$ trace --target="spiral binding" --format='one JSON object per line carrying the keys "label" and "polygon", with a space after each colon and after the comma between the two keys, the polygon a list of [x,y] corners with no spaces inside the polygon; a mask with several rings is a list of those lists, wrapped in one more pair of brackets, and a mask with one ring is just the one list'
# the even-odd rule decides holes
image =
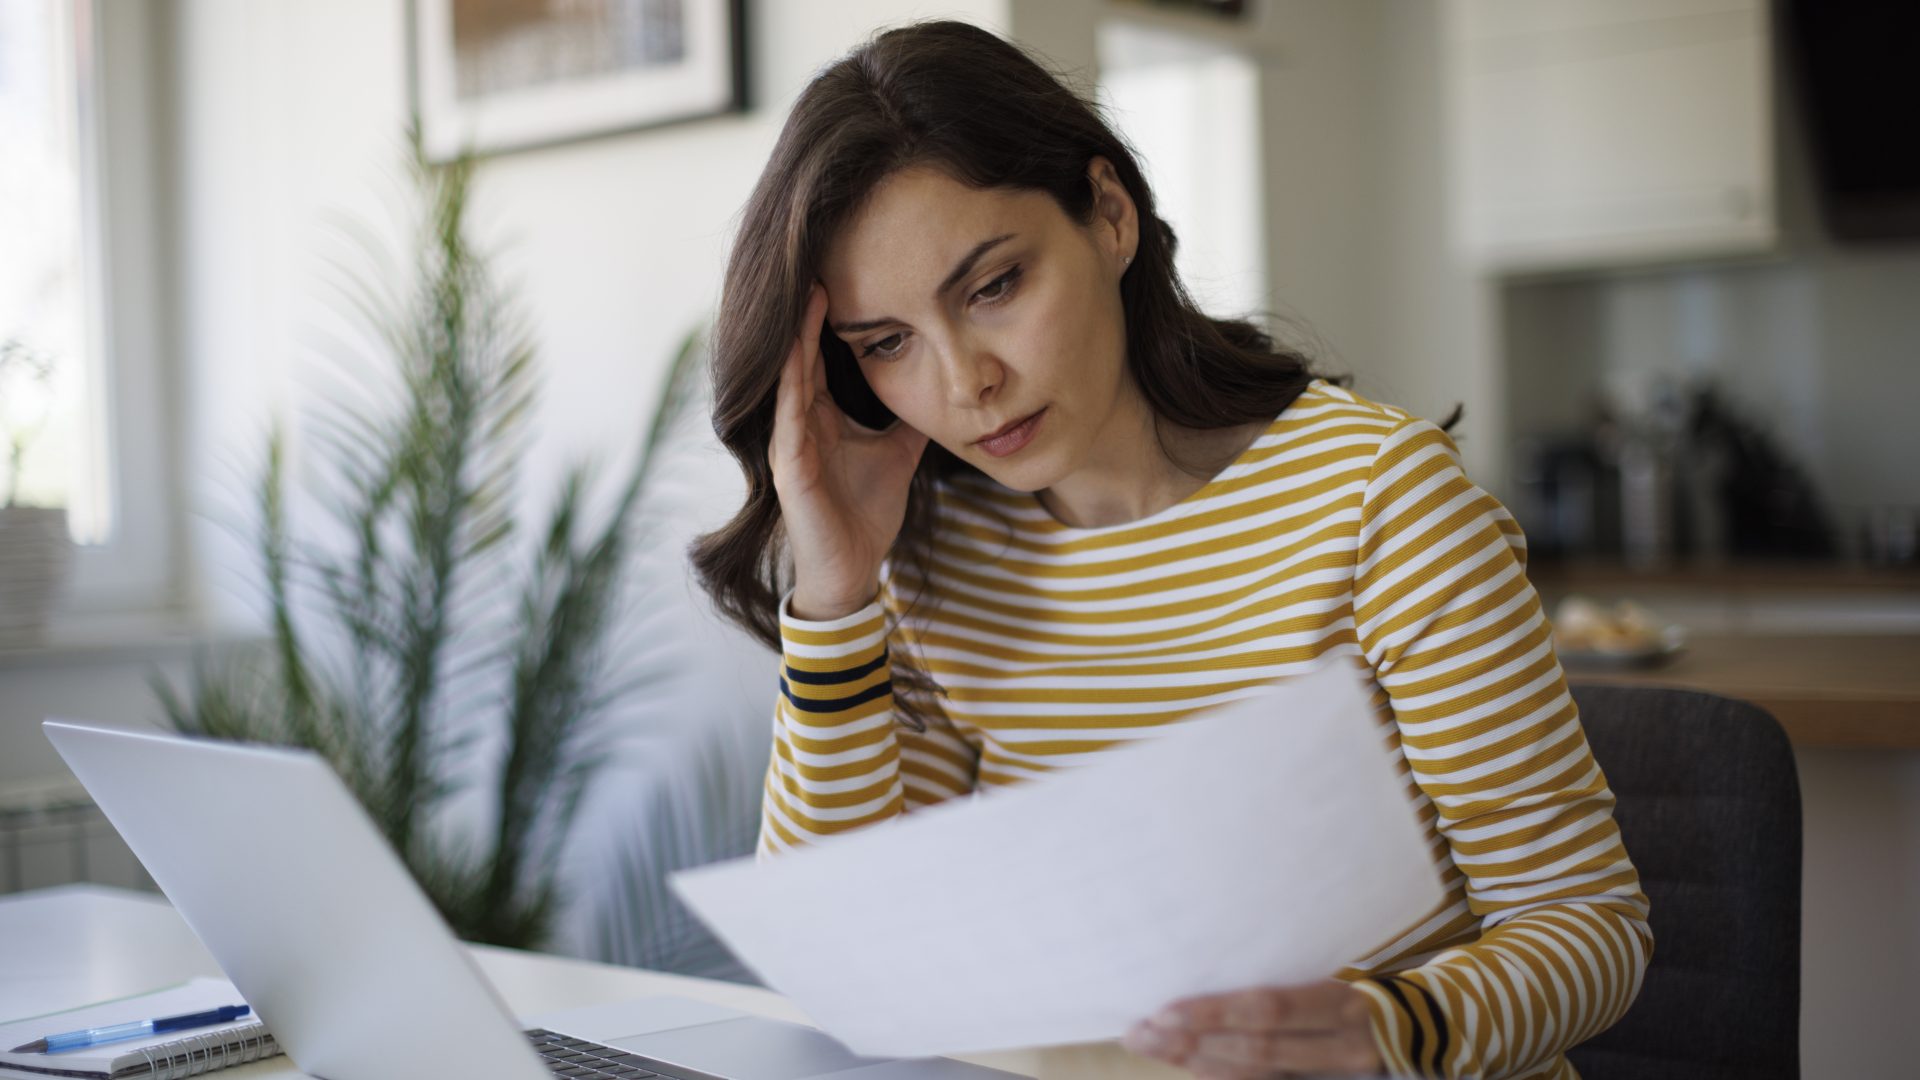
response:
{"label": "spiral binding", "polygon": [[256,1023],[247,1027],[204,1033],[141,1049],[149,1071],[133,1074],[149,1077],[153,1080],[177,1080],[278,1055],[282,1051],[264,1025]]}

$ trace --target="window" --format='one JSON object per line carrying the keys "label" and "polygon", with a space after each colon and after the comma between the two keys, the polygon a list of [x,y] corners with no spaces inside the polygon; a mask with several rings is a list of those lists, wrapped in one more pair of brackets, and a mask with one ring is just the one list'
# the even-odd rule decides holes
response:
{"label": "window", "polygon": [[99,480],[104,454],[98,440],[103,427],[93,391],[99,384],[96,290],[87,275],[97,261],[86,256],[96,231],[89,217],[87,143],[91,54],[84,25],[86,5],[29,3],[0,5],[0,237],[6,237],[0,276],[0,435],[7,451],[0,500],[68,508],[70,528],[82,542],[105,538],[112,517]]}
{"label": "window", "polygon": [[1100,96],[1116,126],[1136,150],[1161,212],[1179,237],[1175,268],[1201,308],[1216,317],[1242,317],[1262,312],[1270,305],[1265,257],[1259,101],[1260,77],[1257,61],[1234,51],[1153,28],[1109,21],[1099,28]]}
{"label": "window", "polygon": [[0,344],[9,349],[12,374],[0,383],[0,449],[29,432],[32,439],[15,470],[0,456],[0,502],[14,488],[21,503],[65,506],[78,548],[56,626],[87,623],[86,638],[98,616],[171,616],[178,608],[174,499],[170,497],[160,360],[161,326],[156,221],[164,199],[154,166],[153,4],[101,4],[93,0],[38,0],[0,4]]}

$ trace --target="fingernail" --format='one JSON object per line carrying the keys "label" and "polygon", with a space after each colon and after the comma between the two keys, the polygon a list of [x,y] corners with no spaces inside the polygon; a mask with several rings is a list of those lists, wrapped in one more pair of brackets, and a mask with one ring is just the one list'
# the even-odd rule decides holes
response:
{"label": "fingernail", "polygon": [[1150,1018],[1150,1023],[1158,1027],[1178,1029],[1185,1026],[1185,1016],[1177,1009],[1164,1009]]}
{"label": "fingernail", "polygon": [[1150,1055],[1164,1049],[1166,1043],[1157,1033],[1143,1025],[1138,1025],[1128,1031],[1122,1041],[1123,1047],[1129,1051],[1138,1054]]}

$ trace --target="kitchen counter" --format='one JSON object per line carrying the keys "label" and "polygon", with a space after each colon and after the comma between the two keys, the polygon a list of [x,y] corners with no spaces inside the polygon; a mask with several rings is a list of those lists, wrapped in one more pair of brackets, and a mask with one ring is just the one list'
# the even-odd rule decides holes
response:
{"label": "kitchen counter", "polygon": [[1774,714],[1797,747],[1920,750],[1920,634],[1864,635],[1842,634],[1721,634],[1695,636],[1681,653],[1662,666],[1642,670],[1599,672],[1568,668],[1569,682],[1659,685],[1707,691],[1752,702]]}
{"label": "kitchen counter", "polygon": [[1771,711],[1798,747],[1920,750],[1920,568],[1803,563],[1692,564],[1649,570],[1602,562],[1540,562],[1528,568],[1550,617],[1567,595],[1580,594],[1604,604],[1631,598],[1687,632],[1687,648],[1660,666],[1629,670],[1599,671],[1568,667],[1570,682],[1660,685],[1702,690],[1753,702]]}

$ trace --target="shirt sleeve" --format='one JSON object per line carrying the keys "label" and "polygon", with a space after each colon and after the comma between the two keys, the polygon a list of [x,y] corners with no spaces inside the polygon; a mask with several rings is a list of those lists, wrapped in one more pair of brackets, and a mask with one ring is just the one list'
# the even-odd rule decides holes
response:
{"label": "shirt sleeve", "polygon": [[916,731],[896,720],[886,613],[879,600],[848,616],[830,621],[807,621],[792,616],[789,593],[780,604],[783,662],[773,721],[773,748],[766,780],[758,853],[761,858],[973,791],[979,754],[938,710],[927,710],[927,731]]}
{"label": "shirt sleeve", "polygon": [[1612,816],[1614,797],[1590,752],[1534,590],[1524,575],[1524,539],[1510,513],[1466,477],[1451,439],[1432,423],[1415,419],[1403,423],[1383,441],[1364,493],[1354,591],[1356,636],[1389,702],[1405,758],[1463,880],[1468,906],[1483,928],[1477,941],[1445,950],[1407,971],[1374,974],[1353,983],[1369,997],[1376,1041],[1391,1072],[1413,1076],[1494,1077],[1526,1074],[1616,1022],[1637,995],[1652,948],[1647,903]]}

